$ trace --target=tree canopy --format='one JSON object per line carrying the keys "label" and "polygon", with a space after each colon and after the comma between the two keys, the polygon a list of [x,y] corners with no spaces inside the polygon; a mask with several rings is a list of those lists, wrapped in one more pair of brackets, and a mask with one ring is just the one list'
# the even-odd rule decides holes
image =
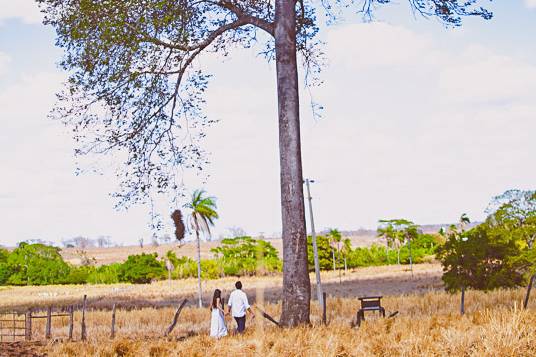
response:
{"label": "tree canopy", "polygon": [[[124,162],[117,170],[121,185],[115,194],[120,205],[143,201],[150,192],[167,192],[178,189],[176,167],[201,169],[206,161],[199,139],[204,136],[203,128],[215,121],[203,115],[204,95],[211,74],[193,64],[205,52],[215,52],[227,56],[236,47],[248,48],[259,42],[260,53],[269,60],[275,59],[275,33],[277,1],[248,1],[126,0],[122,1],[100,0],[37,0],[45,16],[45,24],[53,26],[57,34],[56,45],[66,50],[60,65],[69,75],[64,91],[59,94],[59,102],[53,114],[71,127],[77,143],[76,154],[120,152]],[[308,83],[314,83],[322,63],[321,43],[316,38],[320,24],[319,15],[330,21],[341,15],[341,10],[353,4],[359,12],[371,19],[376,8],[389,4],[391,0],[365,0],[356,2],[342,0],[302,1],[294,2],[295,16],[296,50],[301,56]],[[417,13],[430,17],[437,17],[448,26],[460,26],[463,16],[480,16],[489,20],[493,14],[478,5],[478,0],[407,0]]]}

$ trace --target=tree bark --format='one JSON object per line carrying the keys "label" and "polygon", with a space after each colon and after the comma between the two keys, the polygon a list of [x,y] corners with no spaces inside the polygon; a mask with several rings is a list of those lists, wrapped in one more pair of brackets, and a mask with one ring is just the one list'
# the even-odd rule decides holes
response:
{"label": "tree bark", "polygon": [[309,323],[310,303],[310,283],[308,271],[303,186],[300,133],[298,77],[296,50],[296,21],[295,8],[296,2],[292,0],[276,0],[275,7],[275,40],[279,129],[281,197],[282,207],[283,267],[283,292],[282,315],[280,321],[282,326],[290,327]]}
{"label": "tree bark", "polygon": [[524,305],[524,309],[527,309],[530,296],[533,285],[536,278],[536,274],[532,275],[529,281],[527,288],[526,296],[525,297],[523,307]]}

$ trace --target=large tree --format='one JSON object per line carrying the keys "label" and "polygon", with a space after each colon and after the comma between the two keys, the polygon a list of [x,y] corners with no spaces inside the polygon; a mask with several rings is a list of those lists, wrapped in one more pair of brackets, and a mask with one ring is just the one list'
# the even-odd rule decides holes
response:
{"label": "large tree", "polygon": [[[371,19],[375,7],[389,4],[390,0],[323,0],[317,1],[287,0],[38,0],[45,15],[45,23],[53,26],[57,33],[57,45],[65,49],[65,56],[61,64],[69,74],[66,90],[61,94],[56,114],[72,126],[75,137],[80,144],[77,153],[120,151],[125,163],[119,171],[121,182],[117,195],[122,204],[140,202],[151,192],[165,192],[178,189],[175,178],[177,166],[198,167],[203,163],[203,154],[195,135],[185,135],[181,130],[202,134],[202,127],[211,122],[202,114],[203,96],[209,76],[194,66],[195,60],[204,52],[217,52],[227,55],[232,48],[239,46],[248,48],[256,42],[262,42],[262,54],[276,62],[279,133],[283,250],[284,262],[282,324],[288,327],[309,322],[310,284],[308,275],[300,137],[299,106],[298,53],[306,68],[306,80],[318,71],[319,42],[314,38],[319,29],[315,11],[323,12],[332,20],[337,7],[354,6]],[[462,16],[472,15],[490,19],[490,12],[476,5],[479,0],[407,0],[413,9],[425,16],[437,17],[447,25],[460,26]]]}

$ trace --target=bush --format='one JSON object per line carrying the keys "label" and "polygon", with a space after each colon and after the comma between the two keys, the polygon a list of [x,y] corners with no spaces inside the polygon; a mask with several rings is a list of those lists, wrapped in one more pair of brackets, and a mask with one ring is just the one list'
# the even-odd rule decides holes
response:
{"label": "bush", "polygon": [[65,262],[59,253],[61,249],[54,247],[48,246],[41,244],[36,244],[20,243],[18,247],[11,253],[7,256],[7,267],[4,267],[3,275],[8,274],[7,284],[16,285],[38,285],[57,284],[64,283],[69,273],[70,269],[69,265]]}
{"label": "bush", "polygon": [[95,269],[93,266],[83,266],[77,267],[71,266],[70,269],[69,273],[65,279],[63,283],[66,284],[86,284],[90,275]]}
{"label": "bush", "polygon": [[120,282],[119,276],[119,272],[122,264],[120,263],[114,263],[109,265],[103,265],[96,268],[91,272],[87,278],[87,282],[91,284],[111,284]]}
{"label": "bush", "polygon": [[164,279],[166,270],[163,263],[157,259],[157,254],[147,254],[143,253],[140,255],[130,255],[127,259],[119,268],[119,280],[123,282],[127,282],[139,284],[149,283],[153,280]]}
{"label": "bush", "polygon": [[[319,259],[319,265],[321,270],[327,270],[332,269],[333,265],[332,258],[332,249],[329,243],[329,238],[324,236],[320,235],[316,237],[318,257]],[[312,241],[312,237],[308,235],[307,239],[308,249],[308,260],[309,270],[312,271],[314,270],[314,255]]]}
{"label": "bush", "polygon": [[226,276],[257,275],[262,275],[282,270],[282,261],[278,258],[278,253],[271,243],[263,240],[257,240],[247,236],[245,237],[223,239],[220,246],[211,250],[216,255],[221,273]]}
{"label": "bush", "polygon": [[8,280],[11,273],[7,263],[9,254],[9,251],[5,249],[1,248],[0,249],[0,285],[4,285]]}
{"label": "bush", "polygon": [[466,232],[460,232],[454,231],[450,232],[445,245],[438,249],[438,256],[443,266],[444,273],[442,278],[448,291],[455,291],[465,287],[469,287],[481,290],[488,290],[503,287],[514,287],[524,284],[524,276],[521,268],[527,264],[522,258],[521,250],[515,239],[503,234],[498,234],[490,225],[482,224]]}

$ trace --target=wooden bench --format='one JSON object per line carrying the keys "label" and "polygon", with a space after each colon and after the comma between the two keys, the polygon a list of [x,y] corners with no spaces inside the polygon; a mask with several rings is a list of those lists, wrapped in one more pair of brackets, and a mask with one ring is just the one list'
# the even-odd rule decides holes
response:
{"label": "wooden bench", "polygon": [[378,311],[385,318],[385,309],[381,306],[381,302],[382,296],[368,296],[366,297],[360,297],[359,299],[361,303],[361,307],[357,313],[357,326],[360,326],[361,321],[365,320],[365,311]]}

